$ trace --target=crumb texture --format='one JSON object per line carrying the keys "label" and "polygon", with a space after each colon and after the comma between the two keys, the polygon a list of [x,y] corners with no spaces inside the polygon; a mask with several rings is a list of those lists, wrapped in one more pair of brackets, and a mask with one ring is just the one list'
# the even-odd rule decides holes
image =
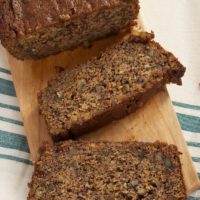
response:
{"label": "crumb texture", "polygon": [[46,146],[39,161],[35,164],[35,171],[31,182],[29,186],[30,190],[28,200],[62,200],[66,199],[79,200],[85,199],[90,200],[102,199],[131,200],[137,200],[141,199],[150,200],[186,200],[186,192],[183,179],[179,157],[179,153],[175,146],[158,143],[123,142],[119,143],[100,142],[92,143],[94,142],[69,141],[57,144],[53,147]]}
{"label": "crumb texture", "polygon": [[142,105],[146,100],[165,85],[165,83],[174,83],[181,84],[180,78],[183,76],[185,69],[173,55],[165,50],[157,43],[151,40],[153,36],[147,33],[142,33],[138,36],[132,36],[126,40],[109,48],[98,57],[89,60],[86,64],[82,64],[71,70],[65,71],[56,78],[50,81],[47,88],[40,94],[39,98],[40,110],[46,121],[50,134],[57,139],[64,139],[70,134],[81,134],[95,129],[114,120],[119,119],[132,112],[138,107]]}
{"label": "crumb texture", "polygon": [[89,46],[92,41],[105,37],[118,32],[122,29],[125,29],[131,25],[137,17],[139,10],[139,5],[138,0],[64,0],[38,0],[32,1],[28,0],[24,1],[20,0],[0,0],[0,38],[3,44],[11,54],[20,59],[34,59],[41,58],[80,46]]}

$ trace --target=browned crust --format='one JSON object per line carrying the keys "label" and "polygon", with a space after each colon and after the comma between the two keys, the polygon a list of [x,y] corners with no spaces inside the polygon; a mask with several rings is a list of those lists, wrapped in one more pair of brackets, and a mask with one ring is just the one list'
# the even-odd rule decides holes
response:
{"label": "browned crust", "polygon": [[[147,150],[147,153],[149,149],[154,148],[160,151],[167,157],[173,160],[173,162],[176,162],[176,168],[174,169],[174,173],[176,170],[176,174],[179,174],[180,182],[183,187],[182,188],[182,195],[184,196],[183,200],[187,200],[187,194],[183,176],[181,163],[180,158],[180,153],[175,145],[170,145],[158,141],[153,143],[145,142],[132,141],[118,142],[111,142],[99,141],[95,142],[83,141],[74,141],[68,140],[68,141],[56,143],[53,147],[48,144],[43,145],[41,148],[41,155],[39,159],[35,164],[35,170],[32,177],[32,181],[28,185],[30,189],[29,194],[27,199],[30,200],[35,200],[35,191],[33,187],[35,184],[39,184],[40,179],[38,176],[40,172],[39,171],[38,167],[42,162],[45,166],[46,161],[48,161],[52,158],[53,159],[55,153],[62,155],[69,151],[67,150],[74,145],[78,145],[79,147],[84,146],[89,146],[94,144],[96,146],[93,148],[99,147],[103,147],[101,148],[110,150],[113,146],[117,146],[119,144],[120,144],[124,147],[128,146],[130,145],[143,150]],[[53,173],[58,173],[58,171],[54,171]],[[101,152],[99,152],[99,156],[101,156]],[[50,169],[49,173],[50,171],[55,169]],[[59,196],[56,197],[59,198]]]}
{"label": "browned crust", "polygon": [[73,0],[59,1],[55,0],[51,1],[47,0],[39,1],[4,0],[0,0],[0,38],[4,44],[6,39],[12,39],[18,37],[25,37],[29,34],[31,34],[38,30],[54,26],[75,18],[79,18],[94,12],[101,9],[111,9],[115,7],[122,6],[127,4],[131,4],[135,6],[137,13],[133,16],[137,17],[139,10],[139,4],[138,0],[84,0],[86,1],[81,0],[77,1]]}

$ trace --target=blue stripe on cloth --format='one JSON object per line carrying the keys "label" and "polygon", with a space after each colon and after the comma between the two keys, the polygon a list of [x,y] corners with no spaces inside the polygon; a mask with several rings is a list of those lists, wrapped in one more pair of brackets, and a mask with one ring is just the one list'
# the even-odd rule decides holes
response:
{"label": "blue stripe on cloth", "polygon": [[200,117],[192,116],[179,113],[177,113],[177,116],[179,121],[181,125],[181,128],[186,131],[197,133],[200,133]]}
{"label": "blue stripe on cloth", "polygon": [[4,103],[0,103],[0,107],[13,110],[16,111],[20,111],[20,108],[16,106],[5,104]]}
{"label": "blue stripe on cloth", "polygon": [[194,142],[186,141],[186,142],[188,146],[199,147],[200,149],[200,143],[196,142]]}
{"label": "blue stripe on cloth", "polygon": [[188,199],[189,200],[199,200],[199,198],[189,196]]}
{"label": "blue stripe on cloth", "polygon": [[195,162],[200,162],[200,157],[192,157],[192,160]]}
{"label": "blue stripe on cloth", "polygon": [[2,154],[0,154],[0,159],[5,159],[15,161],[29,165],[33,165],[32,161],[22,158],[14,156]]}
{"label": "blue stripe on cloth", "polygon": [[15,120],[8,118],[7,118],[0,116],[0,120],[3,121],[10,123],[12,123],[18,125],[23,126],[23,122],[21,121]]}
{"label": "blue stripe on cloth", "polygon": [[174,101],[172,102],[174,106],[176,106],[190,109],[196,110],[200,110],[200,106],[188,104],[183,103],[179,102],[176,102]]}
{"label": "blue stripe on cloth", "polygon": [[25,136],[21,135],[8,132],[0,130],[0,146],[5,148],[9,148],[25,152],[30,153],[28,144],[27,139]]}
{"label": "blue stripe on cloth", "polygon": [[16,97],[16,94],[13,83],[14,82],[0,78],[0,93],[5,95],[12,96]]}
{"label": "blue stripe on cloth", "polygon": [[12,73],[8,70],[4,68],[0,67],[0,72],[7,73],[5,74],[10,74]]}

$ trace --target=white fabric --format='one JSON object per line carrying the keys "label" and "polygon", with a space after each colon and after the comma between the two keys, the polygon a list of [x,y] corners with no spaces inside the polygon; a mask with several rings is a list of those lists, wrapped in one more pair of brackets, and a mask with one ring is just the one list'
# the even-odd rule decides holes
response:
{"label": "white fabric", "polygon": [[[156,40],[160,42],[162,46],[174,53],[187,68],[187,72],[183,80],[183,86],[181,87],[173,85],[168,87],[172,100],[178,102],[200,106],[200,88],[199,84],[200,80],[200,0],[141,0],[141,13],[146,29],[155,31],[156,36]],[[30,160],[30,155],[25,146],[26,144],[23,137],[24,133],[23,125],[20,125],[21,117],[19,111],[14,108],[14,110],[7,109],[4,104],[15,107],[18,106],[17,98],[0,92],[0,133],[2,132],[3,137],[7,134],[13,133],[18,139],[21,137],[22,143],[24,145],[16,147],[12,145],[16,142],[14,141],[4,141],[0,136],[0,200],[26,200],[28,189],[27,185],[31,178],[33,167],[29,164],[24,164]],[[200,174],[200,162],[197,161],[200,159],[200,132],[198,126],[200,127],[200,121],[198,121],[200,116],[200,109],[192,109],[185,107],[175,106],[175,111],[181,114],[179,119],[183,128],[183,133],[187,142],[189,142],[188,147],[192,157],[195,159],[194,164]],[[12,76],[8,73],[4,73],[3,71],[9,69],[5,52],[0,44],[0,79],[9,81],[12,80]],[[193,199],[200,199],[200,193],[198,191],[192,194]],[[193,127],[189,126],[188,121],[193,115],[192,119]],[[5,81],[0,84],[0,90]],[[15,120],[10,123],[8,120]],[[13,161],[13,159],[17,159],[18,161]],[[1,120],[2,117],[7,119]]]}

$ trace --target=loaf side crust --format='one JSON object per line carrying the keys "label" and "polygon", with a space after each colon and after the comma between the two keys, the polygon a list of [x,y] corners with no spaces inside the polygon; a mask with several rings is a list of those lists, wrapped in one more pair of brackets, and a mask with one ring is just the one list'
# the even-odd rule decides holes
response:
{"label": "loaf side crust", "polygon": [[115,7],[122,6],[128,4],[133,4],[137,5],[139,10],[138,0],[77,0],[68,0],[64,1],[58,0],[49,1],[49,0],[38,1],[4,0],[0,0],[0,39],[17,37],[24,36],[28,34],[39,30],[45,28],[56,25],[69,20],[82,17],[86,14],[89,14],[101,9],[111,9]]}
{"label": "loaf side crust", "polygon": [[138,0],[81,0],[77,1],[73,0],[51,0],[53,1],[45,0],[41,1],[0,0],[0,38],[1,42],[8,52],[20,60],[31,59],[39,59],[68,50],[72,50],[78,47],[89,47],[94,41],[116,34],[121,31],[128,31],[132,25],[136,24],[136,20],[139,10],[139,4]]}

